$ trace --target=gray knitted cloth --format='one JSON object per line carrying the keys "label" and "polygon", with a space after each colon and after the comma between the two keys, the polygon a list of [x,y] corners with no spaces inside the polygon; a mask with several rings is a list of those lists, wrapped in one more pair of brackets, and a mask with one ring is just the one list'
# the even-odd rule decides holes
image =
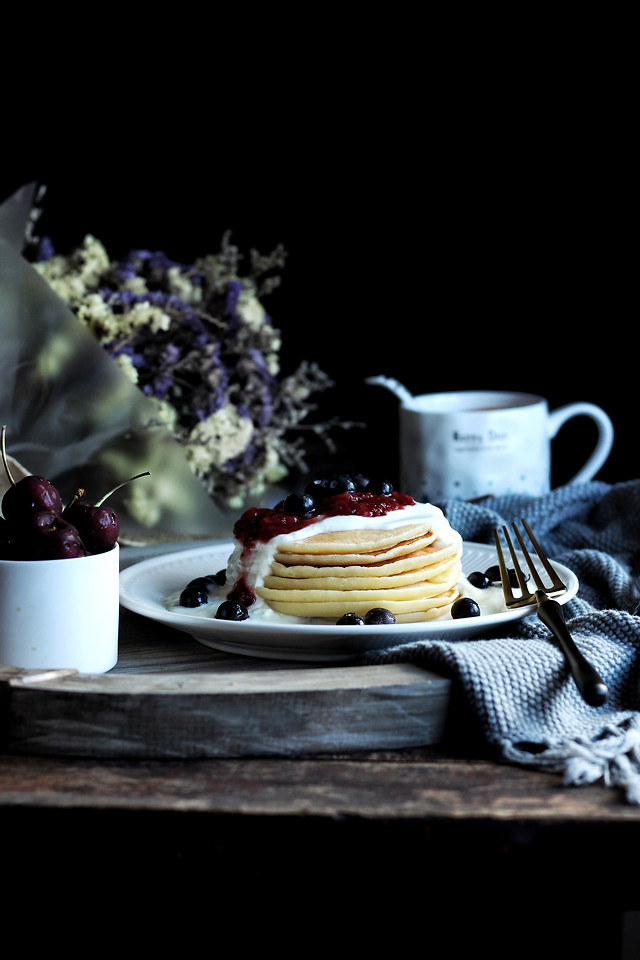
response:
{"label": "gray knitted cloth", "polygon": [[597,669],[610,690],[607,703],[597,708],[588,706],[580,697],[560,651],[546,627],[533,615],[504,630],[467,640],[428,640],[369,654],[366,659],[370,663],[410,661],[456,678],[477,720],[478,730],[487,744],[502,760],[562,772],[565,784],[580,785],[602,780],[605,785],[619,787],[630,803],[640,803],[640,523],[640,480],[613,485],[597,482],[562,487],[542,497],[500,497],[478,504],[450,501],[440,504],[453,527],[468,541],[492,544],[494,528],[526,517],[547,555],[572,569],[581,583],[576,597],[564,606],[565,619],[576,643]]}

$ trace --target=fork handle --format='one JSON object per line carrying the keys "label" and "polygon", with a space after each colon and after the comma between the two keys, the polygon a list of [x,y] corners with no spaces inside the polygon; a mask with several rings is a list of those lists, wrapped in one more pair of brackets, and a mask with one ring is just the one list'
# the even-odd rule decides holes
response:
{"label": "fork handle", "polygon": [[539,618],[548,628],[556,638],[564,654],[577,687],[585,702],[592,706],[599,706],[605,703],[608,697],[608,689],[593,665],[589,663],[577,647],[566,626],[561,606],[557,601],[542,594],[537,596],[538,602],[537,613]]}

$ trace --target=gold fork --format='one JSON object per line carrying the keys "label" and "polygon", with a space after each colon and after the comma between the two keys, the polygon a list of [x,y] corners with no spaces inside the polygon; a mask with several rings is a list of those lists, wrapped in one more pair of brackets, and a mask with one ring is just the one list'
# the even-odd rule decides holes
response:
{"label": "gold fork", "polygon": [[536,612],[540,620],[548,627],[559,643],[577,687],[585,702],[592,706],[599,706],[606,702],[608,695],[607,687],[598,673],[577,647],[566,626],[561,605],[553,598],[566,592],[567,588],[537,542],[527,522],[523,519],[522,524],[550,581],[546,587],[540,573],[530,555],[516,524],[512,524],[517,539],[535,586],[535,593],[529,590],[506,526],[503,526],[503,533],[508,547],[521,596],[514,596],[497,529],[494,533],[505,602],[508,609],[536,603]]}

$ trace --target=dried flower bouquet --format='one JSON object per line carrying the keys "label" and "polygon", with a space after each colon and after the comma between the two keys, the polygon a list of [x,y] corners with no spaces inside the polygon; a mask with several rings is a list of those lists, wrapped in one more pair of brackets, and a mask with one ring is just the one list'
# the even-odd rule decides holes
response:
{"label": "dried flower bouquet", "polygon": [[172,260],[163,253],[135,249],[121,260],[113,261],[102,243],[90,235],[68,255],[57,254],[48,238],[31,237],[28,252],[34,267],[129,377],[154,402],[158,416],[181,445],[192,471],[200,478],[208,493],[227,507],[238,508],[284,478],[294,468],[305,470],[305,430],[320,436],[331,449],[331,428],[353,426],[335,421],[311,425],[306,418],[316,408],[312,396],[334,385],[315,363],[303,362],[292,376],[280,377],[281,335],[264,308],[263,299],[278,285],[286,254],[281,246],[265,257],[252,249],[245,272],[240,271],[243,258],[225,233],[218,253],[206,255],[187,265]]}

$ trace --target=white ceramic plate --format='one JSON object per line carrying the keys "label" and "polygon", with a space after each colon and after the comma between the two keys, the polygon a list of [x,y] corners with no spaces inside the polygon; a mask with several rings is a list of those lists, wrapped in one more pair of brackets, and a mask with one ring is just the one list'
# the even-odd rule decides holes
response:
{"label": "white ceramic plate", "polygon": [[[216,572],[225,567],[232,548],[230,540],[144,560],[123,570],[120,575],[120,601],[125,608],[189,634],[204,645],[227,652],[256,657],[301,661],[348,660],[365,651],[408,643],[420,639],[458,639],[485,634],[532,614],[532,609],[528,607],[499,612],[468,619],[379,626],[365,625],[343,627],[333,624],[284,624],[252,621],[231,622],[214,619],[211,607],[202,607],[195,610],[167,605],[168,598],[178,595],[192,578]],[[467,574],[475,570],[485,570],[496,562],[495,548],[482,544],[464,542],[462,571]],[[569,589],[558,601],[564,604],[576,594],[579,584],[576,576],[565,566],[554,562],[555,567]]]}

